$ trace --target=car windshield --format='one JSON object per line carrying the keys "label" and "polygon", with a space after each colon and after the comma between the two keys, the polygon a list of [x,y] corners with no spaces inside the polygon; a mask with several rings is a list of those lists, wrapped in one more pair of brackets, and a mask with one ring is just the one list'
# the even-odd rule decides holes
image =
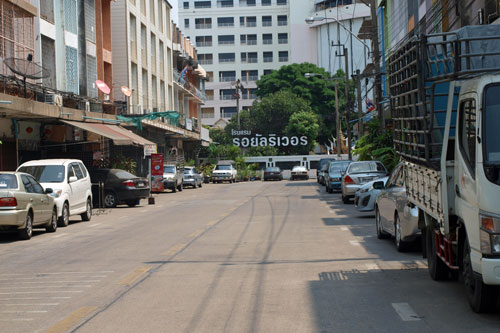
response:
{"label": "car windshield", "polygon": [[164,166],[164,171],[162,172],[167,173],[175,173],[175,167],[173,166]]}
{"label": "car windshield", "polygon": [[330,165],[329,172],[338,172],[345,171],[349,165],[351,163],[347,162],[339,162],[337,163],[331,163]]}
{"label": "car windshield", "polygon": [[323,166],[327,165],[330,162],[334,160],[332,159],[321,159],[318,164],[318,169],[320,169],[321,170]]}
{"label": "car windshield", "polygon": [[184,174],[190,174],[194,173],[194,170],[192,169],[185,169],[184,172]]}
{"label": "car windshield", "polygon": [[292,170],[293,171],[305,171],[305,168],[301,166],[294,166]]}
{"label": "car windshield", "polygon": [[65,167],[62,165],[40,165],[38,166],[27,166],[21,167],[18,171],[30,174],[40,183],[60,183],[64,181],[65,177]]}
{"label": "car windshield", "polygon": [[500,164],[500,142],[498,134],[497,136],[498,126],[500,123],[500,85],[495,85],[487,88],[485,95],[485,110],[483,114],[484,122],[483,120],[484,127],[483,140],[483,144],[485,152],[485,162],[489,164]]}
{"label": "car windshield", "polygon": [[281,170],[277,167],[269,167],[268,169],[267,167],[265,171],[270,172],[278,172]]}
{"label": "car windshield", "polygon": [[0,190],[5,189],[17,189],[18,187],[17,178],[15,175],[11,174],[0,174]]}
{"label": "car windshield", "polygon": [[369,162],[353,163],[349,165],[348,173],[352,174],[357,173],[361,173],[380,172],[386,172],[385,168],[384,167],[380,162],[375,162],[371,161]]}
{"label": "car windshield", "polygon": [[231,166],[229,165],[217,165],[215,169],[216,170],[231,170]]}

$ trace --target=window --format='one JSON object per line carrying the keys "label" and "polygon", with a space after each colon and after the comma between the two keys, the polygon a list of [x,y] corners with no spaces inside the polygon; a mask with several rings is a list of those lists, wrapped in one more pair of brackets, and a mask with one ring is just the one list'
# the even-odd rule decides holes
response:
{"label": "window", "polygon": [[235,53],[219,53],[219,63],[234,63],[235,61]]}
{"label": "window", "polygon": [[27,175],[21,175],[21,179],[23,183],[25,190],[28,193],[35,193],[35,192],[31,183]]}
{"label": "window", "polygon": [[151,66],[153,70],[156,69],[156,63],[157,65],[156,56],[156,37],[152,32],[150,38],[151,57]]}
{"label": "window", "polygon": [[221,111],[222,118],[233,118],[231,117],[237,114],[237,108],[235,107],[223,107],[222,106]]}
{"label": "window", "polygon": [[217,7],[222,8],[226,8],[235,6],[234,5],[233,0],[218,0],[217,3]]}
{"label": "window", "polygon": [[279,33],[278,36],[278,44],[287,44],[288,42],[288,34],[286,33]]}
{"label": "window", "polygon": [[[500,140],[498,140],[498,129],[500,122],[500,85],[495,84],[493,85],[489,85],[485,90],[482,117],[482,143],[484,151],[484,155],[483,159],[485,167],[489,165],[494,168],[500,163]],[[491,180],[491,176],[488,176],[489,172],[487,172],[487,177]],[[494,180],[498,185],[498,180],[494,178]],[[493,172],[496,178],[498,173]]]}
{"label": "window", "polygon": [[272,34],[264,34],[262,35],[263,43],[263,44],[267,45],[272,44]]}
{"label": "window", "polygon": [[471,173],[472,177],[475,177],[476,137],[477,130],[476,129],[476,107],[474,99],[469,99],[462,102],[460,106],[460,125],[459,134],[460,146],[460,150],[468,166]]}
{"label": "window", "polygon": [[266,27],[268,26],[272,26],[272,16],[262,16],[262,26]]}
{"label": "window", "polygon": [[148,88],[148,75],[147,71],[143,69],[142,72],[142,107],[144,108],[148,108],[148,95],[149,97]]}
{"label": "window", "polygon": [[40,194],[44,194],[45,193],[43,188],[33,177],[29,176],[27,176],[28,179],[30,183],[31,184],[34,191],[34,193]]}
{"label": "window", "polygon": [[68,167],[67,177],[68,183],[70,178],[71,177],[76,177],[75,172],[74,172],[72,164],[71,163]]}
{"label": "window", "polygon": [[142,65],[143,67],[147,66],[147,33],[146,26],[141,24],[141,53]]}
{"label": "window", "polygon": [[76,34],[77,32],[77,5],[76,0],[64,0],[64,16],[65,30],[72,33]]}
{"label": "window", "polygon": [[256,22],[257,20],[255,16],[251,17],[240,17],[240,26],[245,27],[255,27],[257,26]]}
{"label": "window", "polygon": [[257,81],[258,79],[258,70],[242,70],[241,73],[241,77],[243,81]]}
{"label": "window", "polygon": [[248,6],[256,6],[256,0],[240,0],[239,4],[240,4],[241,7]]}
{"label": "window", "polygon": [[48,1],[41,1],[40,4],[40,17],[44,19],[49,22],[54,23],[54,2],[55,1],[52,0]]}
{"label": "window", "polygon": [[236,90],[234,89],[221,89],[219,92],[219,99],[222,100],[232,100],[234,95],[236,94]]}
{"label": "window", "polygon": [[288,51],[279,51],[279,62],[287,62],[288,60]]}
{"label": "window", "polygon": [[212,19],[210,18],[196,18],[195,21],[195,28],[198,29],[211,29],[212,27]]}
{"label": "window", "polygon": [[189,9],[189,3],[190,2],[186,1],[184,2],[183,3],[183,8],[185,9]]}
{"label": "window", "polygon": [[217,23],[218,27],[233,27],[234,25],[234,18],[232,17],[219,17],[221,18],[217,18]]}
{"label": "window", "polygon": [[150,20],[153,25],[157,24],[154,22],[156,21],[155,16],[156,11],[155,13],[154,2],[155,2],[154,0],[150,0],[149,10],[150,16]]}
{"label": "window", "polygon": [[185,28],[189,28],[189,19],[187,18],[185,19],[184,20],[184,24]]}
{"label": "window", "polygon": [[164,25],[163,13],[163,9],[162,0],[158,0],[157,5],[159,19],[158,17],[158,25],[160,29],[160,30],[162,33],[164,29],[163,25]]}
{"label": "window", "polygon": [[253,89],[244,89],[242,93],[242,99],[246,100],[251,99],[256,99],[256,93],[257,89],[255,88],[251,88]]}
{"label": "window", "polygon": [[197,36],[196,39],[196,46],[199,47],[211,47],[212,45],[212,36]]}
{"label": "window", "polygon": [[207,8],[211,8],[211,1],[195,1],[194,4],[194,8],[199,9]]}
{"label": "window", "polygon": [[83,178],[86,178],[87,176],[87,171],[85,167],[82,163],[78,162],[78,166],[79,165],[81,170],[83,174]]}
{"label": "window", "polygon": [[213,64],[213,55],[211,54],[198,54],[198,62],[201,64]]}
{"label": "window", "polygon": [[244,63],[257,63],[257,52],[242,52],[241,55],[241,62]]}
{"label": "window", "polygon": [[210,118],[214,118],[214,109],[212,108],[203,108],[202,111],[202,117],[203,119]]}
{"label": "window", "polygon": [[0,177],[0,189],[4,190],[7,189],[16,189],[18,188],[18,184],[16,176],[13,174],[1,174]]}
{"label": "window", "polygon": [[229,82],[236,81],[236,71],[220,71],[219,74],[219,81],[222,82]]}
{"label": "window", "polygon": [[240,35],[240,43],[243,45],[256,45],[257,43],[257,35],[253,34],[254,35]]}
{"label": "window", "polygon": [[287,24],[287,16],[285,15],[280,15],[277,17],[278,25],[279,26],[286,26]]}
{"label": "window", "polygon": [[286,5],[287,4],[287,0],[277,0],[277,5]]}
{"label": "window", "polygon": [[71,165],[73,168],[74,172],[76,176],[79,180],[84,178],[83,173],[81,170],[79,165],[77,164],[79,163],[71,163]]}
{"label": "window", "polygon": [[218,44],[221,45],[234,45],[235,42],[234,35],[221,35],[219,36],[218,37]]}
{"label": "window", "polygon": [[270,6],[271,4],[271,0],[261,0],[262,7],[263,6]]}
{"label": "window", "polygon": [[268,69],[264,70],[263,74],[266,75],[273,73],[272,72],[272,70],[271,69]]}
{"label": "window", "polygon": [[78,55],[76,49],[66,45],[66,69],[67,91],[77,94],[79,93],[78,65]]}
{"label": "window", "polygon": [[273,60],[273,52],[271,51],[267,52],[263,52],[263,61],[266,62],[272,62]]}

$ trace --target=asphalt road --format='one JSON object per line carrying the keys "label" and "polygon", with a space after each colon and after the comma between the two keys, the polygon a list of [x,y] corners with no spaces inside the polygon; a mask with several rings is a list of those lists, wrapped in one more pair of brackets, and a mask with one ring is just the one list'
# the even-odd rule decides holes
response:
{"label": "asphalt road", "polygon": [[39,231],[30,241],[19,241],[11,235],[0,235],[0,332],[321,332],[498,332],[500,328],[500,313],[481,315],[470,312],[461,283],[431,281],[418,249],[405,253],[397,253],[392,240],[376,239],[373,216],[357,213],[352,205],[342,205],[339,194],[329,194],[312,181],[255,182],[231,184],[208,184],[200,189],[156,195],[156,204],[120,208],[102,211],[89,222],[80,222],[79,216],[66,228],[60,228],[54,235]]}

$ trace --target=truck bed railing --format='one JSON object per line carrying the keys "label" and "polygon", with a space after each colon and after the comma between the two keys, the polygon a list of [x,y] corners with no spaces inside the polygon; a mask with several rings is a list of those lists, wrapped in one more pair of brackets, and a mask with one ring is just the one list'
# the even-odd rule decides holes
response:
{"label": "truck bed railing", "polygon": [[[454,32],[415,36],[402,45],[390,55],[388,65],[388,73],[391,98],[391,113],[393,121],[394,142],[396,151],[399,155],[416,163],[422,164],[434,169],[439,170],[442,149],[446,115],[448,111],[448,101],[450,81],[467,79],[482,74],[494,72],[500,72],[500,25],[465,27]],[[454,88],[453,95],[452,115],[449,135],[450,141],[454,141],[459,88]]]}

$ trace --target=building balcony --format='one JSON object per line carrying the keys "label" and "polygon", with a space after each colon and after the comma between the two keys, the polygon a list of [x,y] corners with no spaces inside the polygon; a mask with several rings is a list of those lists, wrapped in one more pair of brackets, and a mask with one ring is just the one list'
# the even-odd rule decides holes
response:
{"label": "building balcony", "polygon": [[195,29],[210,29],[212,28],[212,24],[196,24],[195,27]]}

